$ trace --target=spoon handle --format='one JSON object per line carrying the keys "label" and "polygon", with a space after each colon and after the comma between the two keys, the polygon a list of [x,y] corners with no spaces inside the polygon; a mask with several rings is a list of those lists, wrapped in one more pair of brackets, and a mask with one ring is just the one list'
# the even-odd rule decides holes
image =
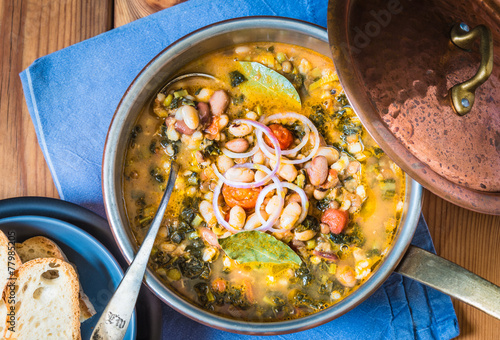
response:
{"label": "spoon handle", "polygon": [[178,163],[172,162],[166,189],[149,230],[139,250],[124,276],[117,289],[108,303],[96,325],[90,340],[119,340],[123,339],[127,330],[136,302],[142,283],[144,275],[156,236],[162,221],[171,194],[175,186],[175,182],[179,168]]}

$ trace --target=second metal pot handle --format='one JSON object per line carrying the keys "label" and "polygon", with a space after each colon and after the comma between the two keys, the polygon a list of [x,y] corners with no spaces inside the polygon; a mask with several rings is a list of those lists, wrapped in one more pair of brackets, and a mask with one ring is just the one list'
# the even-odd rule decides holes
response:
{"label": "second metal pot handle", "polygon": [[396,272],[419,282],[460,300],[473,306],[499,319],[500,319],[500,287],[457,265],[447,260],[425,250],[414,246],[410,246],[396,270]]}
{"label": "second metal pot handle", "polygon": [[454,44],[460,48],[466,50],[472,49],[473,44],[477,38],[480,38],[480,45],[481,63],[477,72],[472,78],[460,84],[453,86],[450,90],[452,103],[454,108],[458,115],[462,116],[470,112],[475,100],[475,90],[488,79],[492,72],[493,66],[493,39],[490,29],[484,25],[480,25],[471,30],[465,23],[454,25],[451,31],[451,39]]}

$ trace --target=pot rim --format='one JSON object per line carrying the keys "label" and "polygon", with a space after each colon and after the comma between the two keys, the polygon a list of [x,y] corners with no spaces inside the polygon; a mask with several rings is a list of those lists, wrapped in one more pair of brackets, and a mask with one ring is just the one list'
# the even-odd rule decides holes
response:
{"label": "pot rim", "polygon": [[[297,32],[314,38],[328,44],[327,32],[324,28],[301,20],[279,17],[258,16],[231,19],[215,23],[197,30],[179,39],[167,47],[151,60],[135,78],[120,101],[113,117],[107,136],[103,155],[102,180],[103,194],[106,213],[113,235],[125,259],[130,263],[138,248],[132,241],[131,233],[124,229],[127,221],[121,218],[120,211],[123,201],[116,189],[121,187],[121,178],[122,160],[118,159],[119,139],[123,137],[124,120],[130,115],[130,109],[137,93],[148,90],[151,94],[155,90],[147,85],[155,76],[160,68],[169,60],[207,38],[215,35],[255,28],[263,28]],[[265,335],[292,333],[315,327],[337,318],[355,307],[371,295],[395,269],[409,245],[413,236],[420,216],[422,192],[422,187],[406,174],[406,192],[403,212],[397,233],[394,238],[392,247],[376,271],[354,292],[339,302],[324,310],[302,318],[275,322],[248,322],[216,315],[200,308],[189,302],[160,282],[148,267],[144,282],[154,294],[171,307],[188,317],[207,326],[235,333]]]}

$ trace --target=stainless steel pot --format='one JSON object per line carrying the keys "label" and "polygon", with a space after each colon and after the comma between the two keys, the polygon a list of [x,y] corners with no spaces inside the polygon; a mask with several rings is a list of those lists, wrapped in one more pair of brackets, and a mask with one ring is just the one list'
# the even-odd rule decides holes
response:
{"label": "stainless steel pot", "polygon": [[[123,97],[117,109],[108,133],[103,160],[103,192],[107,216],[116,240],[126,259],[131,262],[138,248],[136,244],[127,220],[122,194],[122,178],[123,162],[130,132],[141,110],[151,99],[167,80],[175,77],[182,66],[203,54],[234,44],[259,41],[274,41],[294,44],[306,47],[327,56],[331,55],[326,30],[312,24],[290,19],[271,17],[250,17],[221,22],[194,32],[177,41],[163,51],[150,62],[135,79]],[[457,296],[467,302],[484,309],[496,317],[500,317],[500,288],[447,261],[416,247],[412,247],[407,251],[416,228],[421,208],[422,187],[406,175],[406,185],[407,189],[401,222],[392,248],[379,267],[368,280],[349,296],[332,307],[309,316],[294,320],[262,323],[232,319],[212,314],[185,300],[164,284],[159,279],[152,271],[148,270],[144,280],[146,284],[163,301],[181,313],[203,324],[220,329],[240,333],[265,335],[295,332],[318,326],[340,316],[358,305],[377,289],[396,268],[399,263],[398,271],[421,282],[432,281],[432,286],[452,295],[451,288],[455,288],[465,294]],[[481,302],[475,302],[483,297],[483,293],[489,297]],[[448,288],[439,288],[439,283],[445,283]],[[466,299],[469,295],[475,299]]]}

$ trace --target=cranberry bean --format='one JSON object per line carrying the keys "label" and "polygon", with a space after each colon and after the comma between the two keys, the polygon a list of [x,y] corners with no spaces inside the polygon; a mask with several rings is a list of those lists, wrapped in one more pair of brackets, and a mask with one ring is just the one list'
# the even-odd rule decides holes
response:
{"label": "cranberry bean", "polygon": [[308,173],[310,183],[315,186],[321,185],[327,179],[328,175],[328,162],[325,156],[317,156],[312,159],[310,167],[307,170],[307,175]]}
{"label": "cranberry bean", "polygon": [[212,113],[216,116],[219,116],[224,113],[229,104],[230,99],[227,93],[223,90],[219,90],[214,92],[214,94],[210,97],[209,102],[211,109]]}
{"label": "cranberry bean", "polygon": [[211,125],[211,119],[210,108],[208,104],[204,102],[199,102],[197,106],[199,117],[200,125],[202,129],[204,129]]}
{"label": "cranberry bean", "polygon": [[197,130],[191,129],[185,124],[183,120],[177,120],[174,126],[176,131],[180,132],[180,133],[188,135],[191,135]]}

